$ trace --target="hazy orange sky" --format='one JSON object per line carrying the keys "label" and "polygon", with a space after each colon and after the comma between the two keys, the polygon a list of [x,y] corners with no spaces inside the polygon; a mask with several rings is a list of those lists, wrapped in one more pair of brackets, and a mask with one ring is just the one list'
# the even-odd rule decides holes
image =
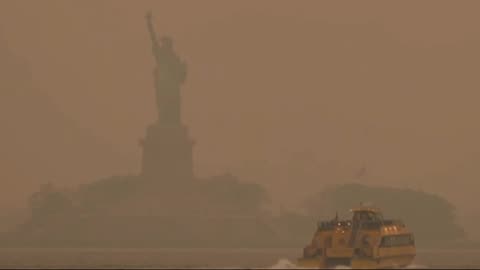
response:
{"label": "hazy orange sky", "polygon": [[[152,74],[153,60],[144,18],[145,12],[151,8],[157,32],[173,36],[177,50],[188,63],[188,78],[183,90],[183,118],[195,140],[195,170],[202,176],[231,171],[246,181],[257,181],[270,188],[278,200],[285,197],[285,203],[291,203],[329,183],[348,180],[364,165],[368,173],[362,181],[369,183],[418,188],[442,194],[464,209],[480,187],[478,176],[480,127],[477,122],[480,79],[478,72],[480,65],[479,1],[257,1],[208,1],[100,1],[39,1],[1,0],[0,5],[0,33],[16,57],[26,62],[36,91],[42,91],[62,113],[104,144],[127,156],[108,168],[113,173],[138,172],[140,151],[138,143],[147,125],[155,119],[155,107]],[[72,172],[70,184],[91,181],[107,173]],[[22,175],[15,182],[23,191]]]}

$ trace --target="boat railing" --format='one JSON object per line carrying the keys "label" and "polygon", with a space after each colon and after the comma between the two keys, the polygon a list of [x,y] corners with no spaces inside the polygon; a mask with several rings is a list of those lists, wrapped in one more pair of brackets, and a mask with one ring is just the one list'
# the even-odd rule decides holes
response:
{"label": "boat railing", "polygon": [[332,230],[336,228],[344,228],[351,227],[351,221],[347,220],[338,221],[334,220],[330,221],[322,221],[318,222],[318,229],[321,230]]}
{"label": "boat railing", "polygon": [[384,220],[383,223],[385,226],[398,226],[403,227],[405,226],[402,220]]}

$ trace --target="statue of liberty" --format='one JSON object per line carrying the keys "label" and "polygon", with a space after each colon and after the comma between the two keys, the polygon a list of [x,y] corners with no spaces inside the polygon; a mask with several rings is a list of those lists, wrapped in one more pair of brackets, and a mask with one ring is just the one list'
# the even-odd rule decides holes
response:
{"label": "statue of liberty", "polygon": [[167,36],[163,36],[160,40],[161,44],[158,43],[152,22],[152,16],[149,11],[146,16],[147,24],[151,39],[152,45],[152,51],[156,62],[156,66],[153,73],[155,82],[156,99],[159,123],[164,124],[180,124],[181,121],[180,116],[181,107],[180,86],[186,80],[186,64],[176,54],[173,48],[173,42],[171,38]]}
{"label": "statue of liberty", "polygon": [[158,39],[154,30],[151,13],[149,11],[146,15],[147,28],[152,42],[152,50],[155,61],[155,66],[153,72],[156,105],[158,115],[156,121],[147,127],[145,138],[141,139],[140,144],[142,148],[142,164],[141,172],[144,177],[155,182],[160,181],[160,182],[171,181],[171,183],[178,181],[185,181],[193,179],[193,156],[192,151],[194,142],[190,139],[187,128],[181,121],[181,104],[180,89],[186,78],[186,65],[174,51],[172,38],[165,36]]}

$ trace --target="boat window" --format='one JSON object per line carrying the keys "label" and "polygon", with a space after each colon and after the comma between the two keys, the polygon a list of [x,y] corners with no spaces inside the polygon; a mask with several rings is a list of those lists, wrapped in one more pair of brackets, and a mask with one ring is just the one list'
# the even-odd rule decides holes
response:
{"label": "boat window", "polygon": [[398,235],[384,236],[382,239],[380,246],[383,247],[391,247],[414,245],[414,240],[412,235],[410,234],[406,234],[404,235]]}
{"label": "boat window", "polygon": [[374,215],[374,219],[375,221],[379,221],[379,222],[383,221],[383,216],[379,213],[375,213]]}

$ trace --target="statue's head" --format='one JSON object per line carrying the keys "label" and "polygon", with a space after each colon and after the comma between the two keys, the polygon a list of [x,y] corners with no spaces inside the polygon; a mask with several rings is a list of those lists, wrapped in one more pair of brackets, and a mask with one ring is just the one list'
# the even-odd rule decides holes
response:
{"label": "statue's head", "polygon": [[161,37],[161,39],[162,45],[167,46],[165,47],[172,48],[173,46],[173,41],[171,37],[167,36],[165,36]]}

